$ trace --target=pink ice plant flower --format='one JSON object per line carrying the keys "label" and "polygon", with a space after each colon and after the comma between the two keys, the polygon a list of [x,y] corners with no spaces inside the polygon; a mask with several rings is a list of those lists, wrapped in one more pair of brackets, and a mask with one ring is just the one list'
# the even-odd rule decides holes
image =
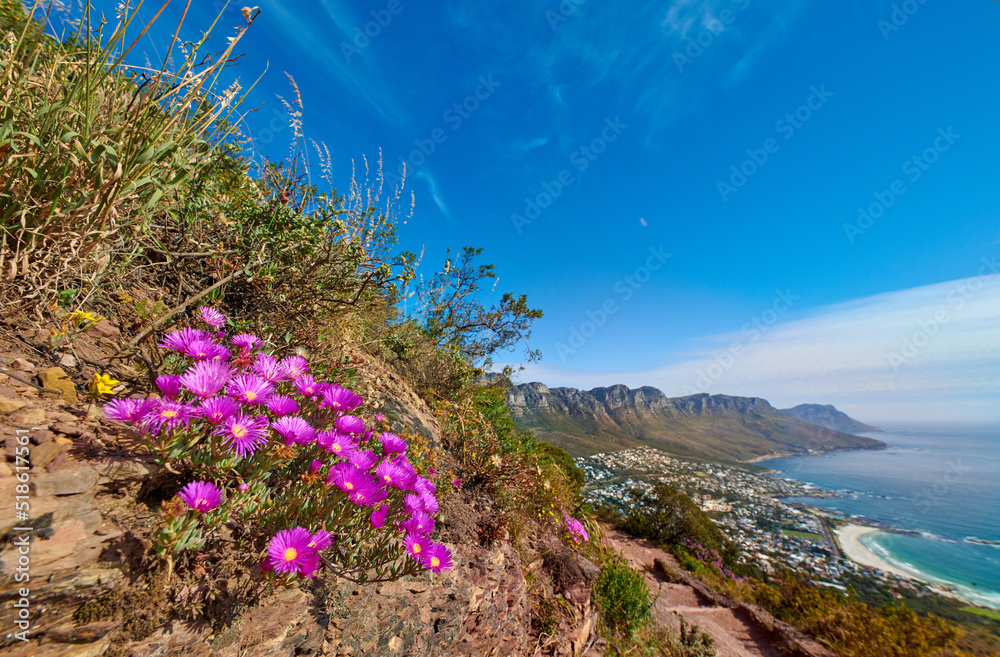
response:
{"label": "pink ice plant flower", "polygon": [[362,434],[365,430],[364,422],[358,417],[350,415],[345,415],[336,419],[335,424],[336,428],[344,433],[355,434]]}
{"label": "pink ice plant flower", "polygon": [[245,373],[236,376],[232,379],[227,389],[228,394],[242,403],[249,404],[256,404],[263,403],[266,398],[274,393],[275,389],[272,383],[254,374]]}
{"label": "pink ice plant flower", "polygon": [[224,387],[232,376],[231,368],[227,363],[218,361],[198,361],[179,378],[180,385],[198,397],[203,399],[213,396]]}
{"label": "pink ice plant flower", "polygon": [[357,448],[357,443],[350,435],[334,430],[327,430],[317,435],[317,443],[319,447],[342,458],[347,458],[351,456]]}
{"label": "pink ice plant flower", "polygon": [[429,548],[430,541],[421,535],[415,534],[406,534],[404,541],[404,546],[407,552],[417,561],[421,562],[424,552]]}
{"label": "pink ice plant flower", "polygon": [[305,375],[309,371],[308,361],[303,356],[290,356],[281,360],[279,364],[284,370],[288,378],[295,380]]}
{"label": "pink ice plant flower", "polygon": [[435,522],[433,518],[425,512],[419,511],[415,511],[410,518],[402,523],[402,528],[407,534],[422,535],[428,535],[434,532]]}
{"label": "pink ice plant flower", "polygon": [[198,413],[212,424],[218,424],[226,420],[236,414],[240,409],[239,404],[231,398],[223,396],[217,396],[202,401],[198,408]]}
{"label": "pink ice plant flower", "polygon": [[278,417],[282,417],[287,415],[291,415],[300,411],[299,405],[292,397],[285,395],[271,395],[265,399],[264,403],[267,408]]}
{"label": "pink ice plant flower", "polygon": [[368,471],[375,467],[378,460],[377,456],[372,451],[368,450],[356,449],[347,457],[350,464],[362,471]]}
{"label": "pink ice plant flower", "polygon": [[222,500],[222,491],[213,483],[201,481],[188,483],[178,494],[191,509],[200,512],[206,512],[218,507]]}
{"label": "pink ice plant flower", "polygon": [[394,434],[386,432],[379,435],[379,440],[383,448],[384,455],[401,454],[406,452],[408,445],[405,440]]}
{"label": "pink ice plant flower", "polygon": [[332,544],[332,535],[328,531],[321,529],[314,534],[313,534],[308,545],[310,548],[317,552],[324,550]]}
{"label": "pink ice plant flower", "polygon": [[274,357],[263,353],[258,353],[257,357],[254,363],[251,367],[252,371],[259,375],[264,379],[272,383],[276,383],[287,380],[289,378],[285,369]]}
{"label": "pink ice plant flower", "polygon": [[262,342],[260,338],[251,334],[238,334],[230,339],[230,343],[239,348],[245,352],[251,351]]}
{"label": "pink ice plant flower", "polygon": [[211,360],[215,359],[222,360],[227,359],[230,355],[229,351],[223,346],[207,338],[206,339],[196,340],[188,344],[182,353],[197,360]]}
{"label": "pink ice plant flower", "polygon": [[316,437],[316,430],[307,421],[300,417],[296,416],[286,416],[276,420],[271,424],[271,428],[279,435],[285,439],[285,444],[289,445],[293,443],[298,444],[310,444]]}
{"label": "pink ice plant flower", "polygon": [[373,487],[377,484],[377,480],[373,477],[356,468],[348,463],[339,463],[331,467],[327,481],[327,486],[335,485],[342,491],[349,494],[354,491],[364,487]]}
{"label": "pink ice plant flower", "polygon": [[383,485],[389,486],[401,490],[409,490],[415,479],[415,474],[391,461],[384,461],[376,466],[375,473]]}
{"label": "pink ice plant flower", "polygon": [[308,397],[313,397],[320,394],[321,386],[311,375],[305,375],[294,380],[293,384],[297,392],[302,395]]}
{"label": "pink ice plant flower", "polygon": [[305,575],[311,571],[315,573],[315,563],[316,551],[308,546],[313,537],[306,528],[296,527],[295,528],[279,531],[269,543],[267,548],[270,565],[279,573],[300,574]]}
{"label": "pink ice plant flower", "polygon": [[239,411],[239,413],[223,421],[212,433],[222,437],[232,451],[242,458],[257,451],[268,442],[268,433],[269,421],[263,417],[251,417]]}
{"label": "pink ice plant flower", "polygon": [[373,528],[378,529],[383,527],[387,518],[388,508],[386,504],[382,504],[372,511],[370,518],[370,523]]}
{"label": "pink ice plant flower", "polygon": [[157,377],[155,381],[157,386],[166,398],[171,399],[176,399],[181,389],[181,385],[180,376],[165,374]]}
{"label": "pink ice plant flower", "polygon": [[215,328],[223,327],[226,323],[226,318],[221,312],[209,306],[201,306],[197,312],[198,317],[205,323]]}
{"label": "pink ice plant flower", "polygon": [[449,550],[443,544],[435,542],[431,542],[424,552],[421,560],[422,566],[436,574],[440,574],[444,571],[449,570],[453,567],[452,556]]}
{"label": "pink ice plant flower", "polygon": [[188,347],[192,342],[209,340],[207,334],[202,330],[190,328],[183,328],[183,329],[170,332],[161,341],[159,347],[166,349],[181,352],[185,352]]}
{"label": "pink ice plant flower", "polygon": [[563,511],[564,523],[572,539],[576,542],[584,542],[589,541],[589,536],[585,528],[581,522],[571,517]]}
{"label": "pink ice plant flower", "polygon": [[378,505],[387,499],[389,493],[382,487],[374,484],[370,484],[357,488],[349,493],[348,497],[351,501],[360,506],[370,507]]}
{"label": "pink ice plant flower", "polygon": [[111,420],[126,423],[138,422],[157,406],[156,399],[147,398],[142,400],[126,399],[119,399],[113,400],[103,407],[107,418]]}
{"label": "pink ice plant flower", "polygon": [[380,413],[375,413],[374,417],[377,422],[383,423],[387,422],[387,420],[386,416]]}
{"label": "pink ice plant flower", "polygon": [[156,405],[141,420],[142,428],[157,436],[162,430],[170,430],[182,427],[187,427],[194,414],[194,410],[190,405],[171,400],[161,399],[156,401]]}
{"label": "pink ice plant flower", "polygon": [[[363,404],[363,399],[351,390],[336,385],[332,385],[322,391],[322,398],[320,406],[343,412],[349,412]],[[356,433],[364,432],[363,428]]]}

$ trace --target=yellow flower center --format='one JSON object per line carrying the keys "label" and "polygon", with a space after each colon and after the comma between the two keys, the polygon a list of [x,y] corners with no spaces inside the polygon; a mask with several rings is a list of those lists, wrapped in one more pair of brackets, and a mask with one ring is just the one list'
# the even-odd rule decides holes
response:
{"label": "yellow flower center", "polygon": [[391,476],[389,475],[384,475],[383,478],[386,483],[391,483]]}
{"label": "yellow flower center", "polygon": [[354,488],[353,483],[351,482],[345,482],[344,487],[348,490],[353,490]]}
{"label": "yellow flower center", "polygon": [[244,394],[245,399],[250,402],[251,402],[258,398],[256,393],[248,390]]}
{"label": "yellow flower center", "polygon": [[285,550],[283,555],[283,559],[288,562],[295,560],[297,556],[297,549],[290,547]]}
{"label": "yellow flower center", "polygon": [[196,509],[199,507],[208,505],[208,500],[206,499],[200,498],[195,500],[195,502],[194,506]]}
{"label": "yellow flower center", "polygon": [[161,412],[161,417],[165,419],[169,419],[177,416],[178,412],[174,410],[165,410]]}
{"label": "yellow flower center", "polygon": [[430,559],[430,565],[433,567],[438,567],[442,564],[439,558],[432,556]]}
{"label": "yellow flower center", "polygon": [[418,543],[414,543],[412,547],[414,553],[419,553],[423,550],[422,549],[421,545]]}
{"label": "yellow flower center", "polygon": [[242,438],[247,435],[248,431],[243,425],[237,424],[232,425],[232,434],[237,438]]}

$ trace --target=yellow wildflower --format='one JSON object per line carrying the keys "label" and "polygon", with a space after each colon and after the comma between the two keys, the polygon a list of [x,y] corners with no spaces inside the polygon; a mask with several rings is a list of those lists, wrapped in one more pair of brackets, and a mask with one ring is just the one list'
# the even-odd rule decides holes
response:
{"label": "yellow wildflower", "polygon": [[96,374],[92,383],[91,388],[95,395],[109,394],[113,392],[113,388],[121,382],[113,379],[108,375]]}

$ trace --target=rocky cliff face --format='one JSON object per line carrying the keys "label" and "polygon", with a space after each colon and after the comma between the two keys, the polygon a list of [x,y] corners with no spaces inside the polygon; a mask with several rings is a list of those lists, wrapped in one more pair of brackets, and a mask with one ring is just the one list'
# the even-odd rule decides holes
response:
{"label": "rocky cliff face", "polygon": [[811,424],[850,434],[881,432],[882,429],[863,423],[848,416],[831,405],[807,404],[802,404],[789,409],[782,409],[781,412]]}
{"label": "rocky cliff face", "polygon": [[620,385],[584,391],[571,388],[549,388],[540,382],[515,386],[508,394],[508,403],[519,422],[542,439],[565,448],[573,455],[583,455],[647,444],[683,455],[740,460],[750,460],[770,456],[817,450],[878,448],[882,443],[810,424],[780,412],[763,399],[702,394],[672,399],[653,387],[630,388]]}

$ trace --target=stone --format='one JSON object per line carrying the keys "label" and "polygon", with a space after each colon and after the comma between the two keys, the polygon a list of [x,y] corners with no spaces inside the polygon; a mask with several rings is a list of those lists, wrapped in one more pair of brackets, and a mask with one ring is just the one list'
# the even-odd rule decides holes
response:
{"label": "stone", "polygon": [[52,367],[41,371],[38,375],[40,381],[43,387],[59,391],[64,401],[68,403],[76,404],[79,400],[73,382],[62,368],[56,367]]}
{"label": "stone", "polygon": [[106,457],[93,464],[99,476],[99,483],[104,483],[145,478],[160,471],[163,467],[143,457],[119,457]]}
{"label": "stone", "polygon": [[69,460],[68,455],[68,450],[64,450],[58,454],[50,463],[45,466],[45,472],[54,472],[59,469]]}
{"label": "stone", "polygon": [[0,414],[11,414],[21,409],[27,405],[27,402],[20,398],[12,399],[4,396],[0,396]]}
{"label": "stone", "polygon": [[68,436],[80,436],[85,430],[85,429],[77,425],[61,421],[53,423],[48,428],[58,433]]}
{"label": "stone", "polygon": [[77,364],[76,358],[70,354],[63,354],[60,359],[59,363],[62,367],[69,368],[75,368]]}
{"label": "stone", "polygon": [[120,337],[121,333],[119,329],[111,324],[106,318],[102,318],[92,329],[104,338],[117,339]]}
{"label": "stone", "polygon": [[97,622],[80,626],[64,625],[45,632],[44,636],[47,641],[69,644],[86,644],[93,643],[101,639],[118,625],[113,622]]}
{"label": "stone", "polygon": [[76,463],[76,467],[62,469],[57,473],[48,473],[33,475],[31,484],[34,496],[51,495],[68,495],[88,492],[97,482],[98,476],[96,471],[88,465]]}
{"label": "stone", "polygon": [[14,473],[4,459],[0,459],[0,477],[10,475]]}
{"label": "stone", "polygon": [[32,468],[43,468],[51,462],[68,446],[51,441],[35,447],[31,450],[30,457]]}
{"label": "stone", "polygon": [[12,366],[15,370],[25,372],[30,372],[34,370],[35,364],[23,358],[17,358],[12,361]]}
{"label": "stone", "polygon": [[55,434],[47,429],[40,429],[36,431],[32,431],[29,435],[30,442],[35,445],[41,445],[50,441],[55,438]]}
{"label": "stone", "polygon": [[39,428],[46,422],[46,415],[43,408],[25,408],[10,417],[11,421],[16,425],[26,428]]}
{"label": "stone", "polygon": [[[129,657],[208,657],[211,653],[205,639],[211,629],[199,629],[191,624],[171,623],[160,628],[150,636],[138,643],[132,644],[125,654]],[[240,657],[251,653],[240,653]]]}

